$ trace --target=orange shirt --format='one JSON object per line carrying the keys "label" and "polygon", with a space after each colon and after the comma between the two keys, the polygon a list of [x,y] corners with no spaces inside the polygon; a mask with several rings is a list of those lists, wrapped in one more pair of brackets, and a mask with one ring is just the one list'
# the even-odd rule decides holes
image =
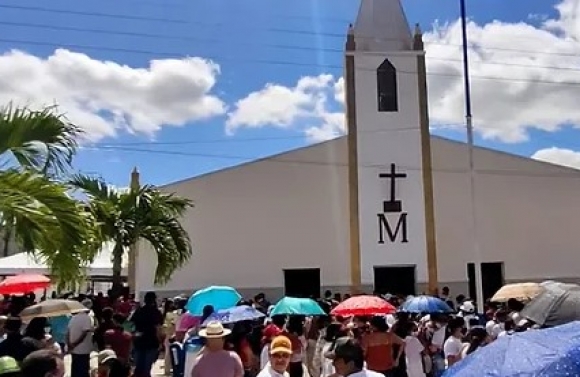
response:
{"label": "orange shirt", "polygon": [[365,352],[365,360],[367,364],[367,369],[378,372],[384,372],[390,370],[394,367],[393,346],[390,334],[386,333],[371,333],[365,335],[362,340],[362,345]]}

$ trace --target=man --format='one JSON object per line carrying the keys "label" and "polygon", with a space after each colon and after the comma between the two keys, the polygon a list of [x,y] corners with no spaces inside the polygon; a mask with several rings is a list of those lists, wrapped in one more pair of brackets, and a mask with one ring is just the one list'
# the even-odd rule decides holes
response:
{"label": "man", "polygon": [[22,322],[20,318],[16,317],[9,317],[4,325],[5,335],[5,339],[0,344],[0,356],[8,356],[13,358],[20,362],[22,362],[25,357],[32,352],[39,349],[29,342],[22,342],[23,337],[21,333]]}
{"label": "man", "polygon": [[65,373],[65,366],[61,357],[53,351],[49,350],[40,350],[30,353],[24,360],[21,366],[21,375],[28,377],[64,377]]}
{"label": "man", "polygon": [[269,357],[269,362],[260,372],[256,377],[289,377],[287,370],[290,362],[290,357],[292,353],[292,345],[290,339],[281,335],[273,339],[270,346]]}
{"label": "man", "polygon": [[332,359],[334,368],[336,372],[335,376],[362,377],[384,377],[384,375],[380,373],[368,370],[364,368],[364,353],[362,347],[352,339],[348,337],[338,338],[335,344],[334,349],[325,354],[326,357]]}
{"label": "man", "polygon": [[132,315],[131,320],[134,325],[135,331],[133,336],[134,356],[135,367],[134,372],[134,377],[151,377],[151,370],[159,355],[159,349],[161,345],[162,333],[163,316],[157,305],[157,297],[155,292],[152,291],[145,293],[143,306],[139,307]]}
{"label": "man", "polygon": [[90,299],[85,299],[82,303],[86,309],[72,316],[68,325],[67,340],[68,349],[71,356],[71,377],[90,377],[90,354],[93,349],[93,341],[92,336],[94,329],[94,324],[90,314],[92,303]]}
{"label": "man", "polygon": [[212,321],[207,324],[207,327],[199,331],[199,336],[205,339],[206,343],[204,349],[196,359],[195,364],[192,370],[191,377],[244,377],[244,369],[240,357],[234,352],[228,351],[224,349],[225,337],[231,333],[231,330],[225,329],[219,321]]}

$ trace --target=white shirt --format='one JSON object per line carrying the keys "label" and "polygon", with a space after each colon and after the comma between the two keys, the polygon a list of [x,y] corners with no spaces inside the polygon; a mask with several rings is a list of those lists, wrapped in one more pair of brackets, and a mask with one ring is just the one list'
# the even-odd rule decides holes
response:
{"label": "white shirt", "polygon": [[256,377],[289,377],[289,376],[288,372],[280,373],[276,371],[272,368],[270,364],[267,364],[259,373]]}
{"label": "white shirt", "polygon": [[438,329],[434,332],[432,337],[431,344],[437,347],[442,348],[443,348],[445,340],[447,326],[445,325]]}
{"label": "white shirt", "polygon": [[[85,312],[81,312],[73,316],[70,321],[68,325],[68,329],[70,340],[73,343],[77,342],[80,338],[84,332],[93,330],[93,323],[89,313]],[[90,354],[93,350],[93,344],[92,335],[90,332],[79,345],[69,351],[73,354],[78,354],[83,355]]]}
{"label": "white shirt", "polygon": [[420,376],[425,376],[423,366],[423,362],[422,353],[425,348],[416,336],[407,336],[405,339],[405,351],[406,361],[407,375],[411,377]]}
{"label": "white shirt", "polygon": [[446,359],[451,356],[460,356],[461,352],[463,348],[463,344],[461,340],[453,336],[450,336],[445,342],[443,349],[444,353]]}
{"label": "white shirt", "polygon": [[351,374],[347,377],[383,377],[385,376],[381,373],[376,372],[365,369],[364,369],[359,372],[352,374]]}
{"label": "white shirt", "polygon": [[260,369],[262,370],[266,368],[268,363],[269,363],[269,352],[270,346],[271,345],[267,344],[263,346],[260,355]]}

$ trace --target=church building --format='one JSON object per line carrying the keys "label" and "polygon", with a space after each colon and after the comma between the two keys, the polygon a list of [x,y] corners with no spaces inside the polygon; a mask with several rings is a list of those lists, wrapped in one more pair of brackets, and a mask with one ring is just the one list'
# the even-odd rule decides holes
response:
{"label": "church building", "polygon": [[552,279],[573,281],[578,279],[580,191],[580,171],[479,147],[474,150],[474,185],[469,165],[469,150],[466,144],[430,135],[424,46],[420,30],[411,31],[399,0],[362,0],[356,22],[348,30],[345,47],[345,79],[347,136],[167,185],[163,189],[192,199],[196,204],[183,221],[193,241],[195,252],[189,264],[176,272],[169,283],[157,288],[153,284],[156,255],[143,244],[136,262],[136,293],[154,289],[164,296],[188,292],[210,285],[230,285],[247,296],[263,291],[272,299],[285,295],[300,296],[320,295],[326,289],[342,293],[353,291],[416,294],[447,285],[453,295],[462,293],[474,298],[476,268],[481,270],[484,297],[490,297],[503,283]]}

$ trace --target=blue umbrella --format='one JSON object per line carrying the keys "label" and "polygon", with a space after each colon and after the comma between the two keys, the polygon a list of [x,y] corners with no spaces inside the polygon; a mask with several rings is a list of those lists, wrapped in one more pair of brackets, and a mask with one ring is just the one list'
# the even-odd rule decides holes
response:
{"label": "blue umbrella", "polygon": [[206,319],[203,324],[205,325],[211,321],[219,321],[224,324],[237,323],[235,322],[248,321],[255,320],[260,318],[265,317],[265,314],[250,306],[246,305],[236,306],[228,309],[220,310],[216,312]]}
{"label": "blue umbrella", "polygon": [[412,313],[425,313],[429,314],[442,313],[452,313],[453,311],[446,302],[436,297],[423,295],[421,296],[411,297],[404,302],[401,307],[400,311]]}
{"label": "blue umbrella", "polygon": [[270,313],[270,316],[281,315],[301,315],[308,316],[327,315],[318,304],[317,302],[311,299],[306,298],[284,297],[276,304]]}
{"label": "blue umbrella", "polygon": [[211,305],[216,311],[233,307],[240,301],[242,297],[234,288],[225,286],[212,286],[196,291],[189,299],[186,305],[186,310],[193,315],[203,315],[203,308],[208,305]]}
{"label": "blue umbrella", "polygon": [[553,377],[580,376],[580,322],[576,321],[564,325],[542,330],[532,330],[502,337],[487,346],[477,350],[448,370],[442,377]]}

